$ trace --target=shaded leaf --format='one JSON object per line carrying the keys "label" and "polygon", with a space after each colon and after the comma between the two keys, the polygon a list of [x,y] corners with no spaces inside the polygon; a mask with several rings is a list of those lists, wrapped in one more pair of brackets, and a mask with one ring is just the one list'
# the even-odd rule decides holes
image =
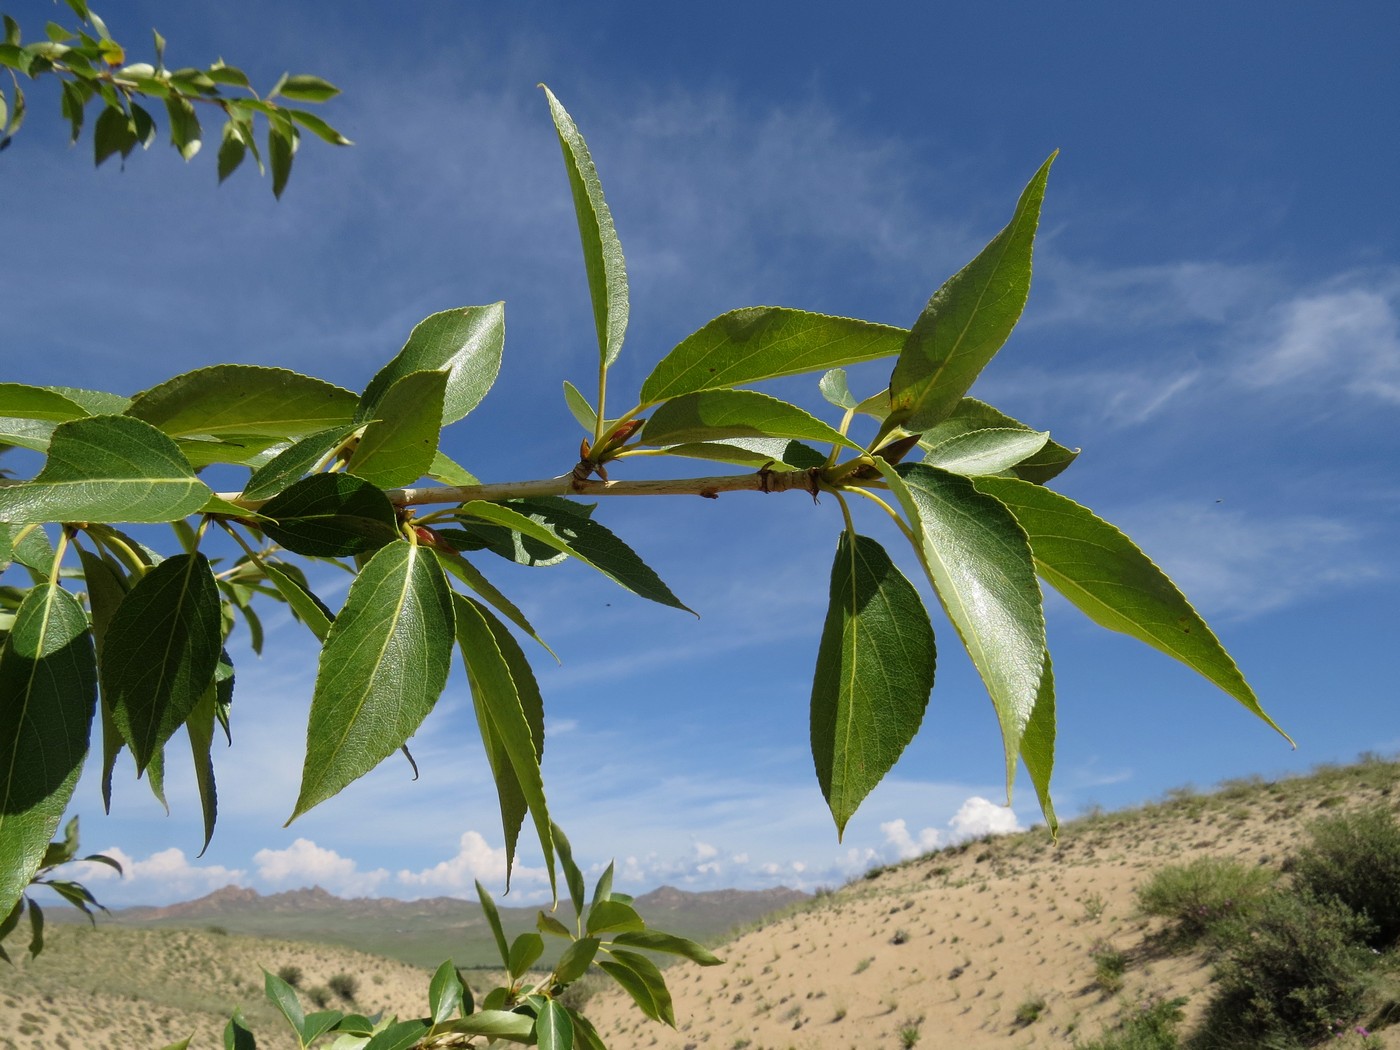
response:
{"label": "shaded leaf", "polygon": [[138,771],[144,771],[212,684],[222,645],[222,629],[219,593],[208,560],[199,553],[168,558],[137,580],[112,616],[103,641],[101,677],[104,695],[111,705],[114,720],[136,759]]}
{"label": "shaded leaf", "polygon": [[934,293],[910,332],[890,378],[891,418],[913,432],[924,430],[948,416],[989,361],[1003,345],[1020,316],[1030,291],[1032,249],[1049,171],[1056,156],[1053,152],[1024,189],[1010,223],[969,263]]}
{"label": "shaded leaf", "polygon": [[485,1035],[525,1042],[534,1030],[535,1019],[527,1015],[498,1009],[483,1009],[442,1026],[438,1032]]}
{"label": "shaded leaf", "polygon": [[722,961],[702,946],[692,940],[658,931],[645,930],[619,933],[611,942],[615,945],[638,948],[682,956],[703,966],[719,965]]}
{"label": "shaded leaf", "polygon": [[600,960],[598,965],[624,989],[646,1015],[654,1019],[675,1027],[675,1020],[670,993],[660,972],[651,960],[635,952],[612,949],[612,961]]}
{"label": "shaded leaf", "polygon": [[650,445],[670,445],[738,438],[775,438],[824,442],[855,449],[861,448],[833,428],[798,407],[755,391],[743,390],[710,390],[671,399],[657,407],[644,426],[643,440]]}
{"label": "shaded leaf", "polygon": [[505,336],[505,303],[497,302],[489,305],[465,307],[435,313],[417,324],[400,352],[374,376],[361,397],[354,418],[361,422],[382,416],[378,405],[396,382],[415,372],[446,370],[447,378],[442,404],[441,423],[447,425],[464,417],[481,402],[493,384],[499,371]]}
{"label": "shaded leaf", "polygon": [[184,160],[188,161],[200,150],[202,130],[192,103],[178,95],[172,94],[164,98],[169,121],[171,141]]}
{"label": "shaded leaf", "polygon": [[341,146],[353,145],[353,142],[317,115],[304,110],[287,108],[285,111],[292,121],[310,131],[322,140],[334,145]]}
{"label": "shaded leaf", "polygon": [[33,481],[0,488],[0,521],[23,522],[88,521],[111,522],[172,522],[197,511],[214,493],[196,476],[171,439],[145,422],[119,416],[95,416],[65,422],[54,428],[46,464]]}
{"label": "shaded leaf", "polygon": [[509,950],[497,908],[491,896],[479,880],[475,880],[475,887],[482,910],[494,937],[503,966],[509,968]]}
{"label": "shaded leaf", "polygon": [[825,369],[898,354],[908,334],[905,330],[864,321],[783,308],[759,306],[732,311],[715,318],[667,353],[641,386],[641,403],[645,406],[697,391],[739,386],[767,379]]}
{"label": "shaded leaf", "polygon": [[325,642],[333,617],[329,610],[302,582],[280,567],[264,562],[261,566],[264,576],[287,602],[294,613],[311,631],[319,641]]}
{"label": "shaded leaf", "polygon": [[365,480],[346,474],[314,474],[295,483],[261,507],[260,513],[273,520],[261,526],[267,535],[290,552],[320,557],[341,557],[375,551],[400,537],[394,507],[380,489]]}
{"label": "shaded leaf", "polygon": [[326,80],[315,76],[302,74],[284,77],[281,81],[277,93],[293,101],[320,102],[326,101],[340,94],[340,89]]}
{"label": "shaded leaf", "polygon": [[0,915],[9,915],[43,859],[76,784],[87,750],[96,699],[97,668],[87,615],[75,597],[53,583],[32,588],[21,603],[0,655],[0,738],[9,745],[0,749]]}
{"label": "shaded leaf", "polygon": [[344,606],[333,622],[322,649],[308,725],[307,750],[300,793],[290,821],[333,795],[399,749],[417,729],[446,685],[455,630],[451,593],[437,559],[416,544],[394,543],[373,554],[351,586]]}
{"label": "shaded leaf", "polygon": [[274,120],[269,120],[267,143],[268,157],[272,175],[272,187],[275,198],[280,198],[288,181],[295,151],[295,143],[290,125],[285,127]]}
{"label": "shaded leaf", "polygon": [[555,967],[555,974],[559,983],[567,985],[581,978],[587,971],[594,959],[601,941],[595,937],[584,937],[576,940],[565,949]]}
{"label": "shaded leaf", "polygon": [[433,1023],[438,1024],[448,1020],[462,1010],[464,985],[450,959],[446,960],[436,970],[429,984],[429,1013]]}
{"label": "shaded leaf", "polygon": [[584,909],[585,886],[582,874],[573,858],[571,845],[560,827],[555,822],[551,827],[552,838],[559,856],[561,866],[564,872],[572,903],[577,915],[581,917]]}
{"label": "shaded leaf", "polygon": [[1003,734],[1009,796],[1022,735],[1037,701],[1046,655],[1045,635],[1041,599],[1026,535],[1006,507],[993,498],[978,492],[967,478],[920,464],[892,467],[877,459],[876,464],[904,510],[918,544],[917,551],[935,590],[990,694]]}
{"label": "shaded leaf", "polygon": [[512,979],[520,979],[543,953],[543,940],[539,933],[528,931],[517,936],[510,946],[507,969]]}
{"label": "shaded leaf", "polygon": [[828,610],[819,647],[811,701],[811,746],[819,782],[836,824],[839,837],[862,800],[888,772],[920,726],[933,683],[936,652],[932,628],[919,596],[875,540],[843,531],[833,565]]}
{"label": "shaded leaf", "polygon": [[545,92],[566,164],[579,229],[592,304],[602,367],[609,367],[621,351],[629,316],[628,284],[624,258],[610,211],[605,201],[597,171],[586,144],[574,121],[548,88],[540,85]]}
{"label": "shaded leaf", "polygon": [[310,435],[294,443],[253,472],[241,495],[241,499],[254,500],[271,498],[301,478],[352,435],[358,428],[357,424],[349,423],[332,427]]}
{"label": "shaded leaf", "polygon": [[[190,744],[203,821],[204,837],[199,855],[202,856],[211,841],[217,818],[217,791],[211,755],[215,722],[216,700],[216,686],[211,683],[194,707],[185,723]],[[227,681],[232,681],[232,668],[230,663]]]}
{"label": "shaded leaf", "polygon": [[1052,838],[1057,837],[1059,825],[1053,806],[1050,790],[1054,762],[1057,727],[1056,720],[1055,690],[1052,661],[1047,650],[1042,678],[1035,705],[1023,733],[1020,744],[1020,755],[1030,777]]}
{"label": "shaded leaf", "polygon": [[531,637],[553,655],[553,651],[539,636],[521,611],[480,572],[477,567],[456,552],[443,550],[438,546],[435,551],[446,570],[463,582],[494,608]]}
{"label": "shaded leaf", "polygon": [[536,1024],[537,1042],[540,1050],[572,1050],[574,1038],[572,1021],[566,1008],[556,1000],[551,999],[545,1002],[537,1015]]}

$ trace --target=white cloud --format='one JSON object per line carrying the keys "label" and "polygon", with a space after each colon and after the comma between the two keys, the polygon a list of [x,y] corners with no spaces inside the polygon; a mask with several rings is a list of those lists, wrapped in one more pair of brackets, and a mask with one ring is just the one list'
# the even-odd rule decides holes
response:
{"label": "white cloud", "polygon": [[362,896],[374,894],[388,878],[388,872],[381,868],[367,872],[360,872],[355,861],[330,849],[322,848],[307,838],[298,838],[286,850],[263,849],[254,854],[253,860],[257,868],[259,878],[274,885],[298,887],[316,885],[340,896]]}
{"label": "white cloud", "polygon": [[953,830],[953,839],[975,838],[991,834],[1006,834],[1023,830],[1012,808],[996,804],[978,795],[967,799],[948,823]]}
{"label": "white cloud", "polygon": [[702,842],[696,842],[694,847],[696,858],[701,861],[707,861],[717,856],[719,851],[716,847],[708,843]]}
{"label": "white cloud", "polygon": [[216,865],[202,865],[191,863],[181,849],[173,847],[153,853],[143,860],[137,860],[118,847],[110,847],[99,851],[121,864],[123,871],[122,876],[108,866],[92,862],[77,862],[65,876],[81,883],[115,883],[112,894],[98,894],[105,904],[109,897],[125,901],[154,900],[166,902],[197,897],[230,884],[247,885],[247,871]]}
{"label": "white cloud", "polygon": [[[414,890],[453,894],[470,894],[474,892],[474,882],[480,881],[489,887],[504,886],[506,881],[506,851],[504,847],[492,847],[481,834],[475,831],[467,831],[460,838],[458,852],[451,858],[419,871],[400,870],[394,877],[399,885]],[[513,888],[526,884],[524,892],[528,893],[531,886],[537,887],[547,885],[547,876],[544,870],[525,866],[517,862],[511,880]]]}
{"label": "white cloud", "polygon": [[937,829],[929,828],[920,829],[917,839],[909,832],[905,819],[899,818],[881,824],[880,829],[888,843],[895,848],[898,858],[902,860],[911,859],[936,848],[942,835]]}

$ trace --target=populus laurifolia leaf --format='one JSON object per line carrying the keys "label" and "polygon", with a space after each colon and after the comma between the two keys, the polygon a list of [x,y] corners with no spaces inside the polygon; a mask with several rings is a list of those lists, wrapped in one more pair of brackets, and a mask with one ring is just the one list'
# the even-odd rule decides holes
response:
{"label": "populus laurifolia leaf", "polygon": [[450,591],[441,566],[430,550],[397,541],[374,553],[356,577],[323,645],[309,719],[306,756],[300,793],[290,821],[331,796],[396,752],[420,726],[447,683],[454,637],[454,615]]}
{"label": "populus laurifolia leaf", "polygon": [[934,680],[935,642],[928,615],[916,591],[875,540],[843,531],[832,568],[829,607],[819,646],[810,710],[811,744],[818,780],[836,823],[839,837],[859,804],[894,764],[920,726]]}
{"label": "populus laurifolia leaf", "polygon": [[976,488],[996,498],[1009,509],[1029,537],[1037,573],[1100,626],[1129,635],[1169,655],[1204,676],[1276,730],[1283,732],[1260,707],[1257,697],[1215,635],[1171,580],[1122,532],[1072,500],[1049,489],[1012,478],[978,478]]}
{"label": "populus laurifolia leaf", "polygon": [[349,421],[358,400],[352,391],[282,368],[237,364],[224,364],[194,370],[175,377],[136,396],[126,414],[146,421],[172,437],[257,435],[283,440],[303,437]]}
{"label": "populus laurifolia leaf", "polygon": [[356,419],[360,421],[382,417],[378,410],[379,403],[395,383],[411,373],[422,371],[447,371],[447,379],[442,402],[441,424],[445,426],[464,417],[480,403],[496,379],[501,361],[505,335],[505,309],[503,301],[488,305],[465,307],[435,313],[417,324],[400,352],[376,374],[367,387],[356,410]]}
{"label": "populus laurifolia leaf", "polygon": [[778,307],[757,306],[730,311],[712,320],[674,347],[656,366],[641,386],[641,404],[645,406],[703,390],[737,386],[777,377],[827,369],[898,354],[908,334],[906,330],[865,321]]}
{"label": "populus laurifolia leaf", "polygon": [[1049,439],[1049,433],[1006,428],[969,431],[947,439],[929,448],[924,457],[923,463],[966,476],[994,475],[1009,470],[1042,450]]}
{"label": "populus laurifolia leaf", "polygon": [[858,445],[824,422],[798,407],[765,394],[749,390],[716,389],[675,397],[658,406],[644,426],[642,440],[651,445],[672,445],[739,438],[773,438],[813,441],[859,449]]}
{"label": "populus laurifolia leaf", "polygon": [[[974,431],[985,430],[1012,429],[1032,433],[1041,433],[976,398],[964,397],[949,416],[921,434],[919,443],[926,451]],[[1010,468],[1013,475],[1042,485],[1064,471],[1079,455],[1080,449],[1072,449],[1048,439],[1041,450],[1020,461]]]}
{"label": "populus laurifolia leaf", "polygon": [[449,373],[445,371],[420,371],[410,373],[395,381],[376,406],[374,419],[368,425],[345,469],[383,489],[410,483],[425,475],[432,466],[439,440],[443,400]]}
{"label": "populus laurifolia leaf", "polygon": [[0,488],[0,521],[19,523],[77,521],[152,523],[179,520],[199,510],[214,493],[199,479],[172,439],[146,422],[122,416],[94,416],[63,422],[53,430],[45,465],[34,480]]}
{"label": "populus laurifolia leaf", "polygon": [[360,427],[352,423],[334,426],[299,439],[253,472],[241,495],[244,500],[255,500],[271,498],[304,476],[344,442]]}
{"label": "populus laurifolia leaf", "polygon": [[574,121],[549,89],[541,85],[546,95],[565,161],[579,228],[594,315],[602,367],[608,368],[620,353],[629,317],[628,285],[624,258],[611,214],[605,200],[597,171],[586,144]]}
{"label": "populus laurifolia leaf", "polygon": [[113,718],[136,759],[139,771],[144,771],[212,685],[222,646],[222,625],[219,593],[208,560],[200,553],[168,558],[138,578],[112,616],[103,638],[101,678],[104,697],[111,706]]}
{"label": "populus laurifolia leaf", "polygon": [[977,376],[1005,342],[1024,308],[1030,288],[1032,249],[1049,171],[1056,155],[1052,154],[1035,174],[1020,197],[1010,223],[973,260],[936,290],[908,335],[890,378],[891,418],[911,432],[922,431],[950,414]]}
{"label": "populus laurifolia leaf", "polygon": [[270,520],[260,526],[272,540],[294,553],[319,557],[339,557],[368,553],[396,540],[399,534],[395,509],[379,488],[353,475],[324,473],[311,475],[292,485],[260,508],[260,513]]}
{"label": "populus laurifolia leaf", "polygon": [[9,914],[41,862],[75,787],[87,750],[96,699],[96,660],[86,612],[75,597],[54,583],[35,587],[24,597],[0,655],[0,740],[7,742],[0,750],[0,919]]}
{"label": "populus laurifolia leaf", "polygon": [[969,479],[921,464],[892,466],[877,459],[876,463],[913,529],[917,552],[934,589],[987,688],[1000,724],[1005,747],[1008,792],[1013,779],[1022,736],[1039,696],[1046,656],[1042,599],[1026,535],[1010,512],[998,500],[977,491]]}
{"label": "populus laurifolia leaf", "polygon": [[17,383],[0,383],[0,442],[41,452],[47,449],[53,429],[60,423],[90,415],[88,411],[72,399],[54,390]]}

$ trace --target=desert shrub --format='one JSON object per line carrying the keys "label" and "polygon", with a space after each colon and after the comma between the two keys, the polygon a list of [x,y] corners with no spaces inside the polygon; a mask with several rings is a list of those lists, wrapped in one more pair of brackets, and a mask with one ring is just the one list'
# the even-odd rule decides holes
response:
{"label": "desert shrub", "polygon": [[329,989],[324,986],[317,985],[307,989],[305,993],[308,999],[319,1009],[323,1010],[328,1008],[331,1000],[331,993]]}
{"label": "desert shrub", "polygon": [[1044,996],[1036,994],[1027,997],[1017,1008],[1014,1015],[1015,1023],[1020,1026],[1028,1026],[1036,1022],[1046,1010],[1047,1002]]}
{"label": "desert shrub", "polygon": [[1121,1017],[1113,1029],[1106,1030],[1095,1040],[1085,1043],[1075,1042],[1076,1050],[1177,1050],[1180,1044],[1178,1030],[1183,1018],[1183,1007],[1187,1001],[1183,996],[1169,1000],[1155,998],[1139,1003]]}
{"label": "desert shrub", "polygon": [[287,984],[294,988],[299,988],[303,977],[303,972],[300,967],[293,965],[287,965],[278,969],[277,976]]}
{"label": "desert shrub", "polygon": [[1380,806],[1315,821],[1308,829],[1310,842],[1299,850],[1291,865],[1295,882],[1300,889],[1320,898],[1335,897],[1356,912],[1365,915],[1373,927],[1367,943],[1376,948],[1385,948],[1400,939],[1400,826],[1391,810]]}
{"label": "desert shrub", "polygon": [[358,980],[349,974],[339,973],[332,976],[327,982],[329,989],[347,1003],[354,1003],[358,989]]}
{"label": "desert shrub", "polygon": [[1225,920],[1245,915],[1272,886],[1275,876],[1269,869],[1246,866],[1236,861],[1213,857],[1203,857],[1184,865],[1170,865],[1159,870],[1137,890],[1139,905],[1145,913],[1174,920],[1168,931],[1168,936],[1182,946],[1195,945]]}
{"label": "desert shrub", "polygon": [[1363,945],[1370,928],[1367,921],[1335,898],[1319,899],[1300,893],[1272,893],[1259,899],[1248,917],[1236,916],[1217,930],[1226,951],[1215,967],[1217,990],[1193,1047],[1210,1050],[1239,1047],[1288,1048],[1305,1046],[1332,1034],[1341,1026],[1361,1017],[1376,955]]}
{"label": "desert shrub", "polygon": [[1095,985],[1106,994],[1114,994],[1123,988],[1123,976],[1126,969],[1127,959],[1124,953],[1114,948],[1105,941],[1098,941],[1091,949],[1090,954],[1095,966]]}

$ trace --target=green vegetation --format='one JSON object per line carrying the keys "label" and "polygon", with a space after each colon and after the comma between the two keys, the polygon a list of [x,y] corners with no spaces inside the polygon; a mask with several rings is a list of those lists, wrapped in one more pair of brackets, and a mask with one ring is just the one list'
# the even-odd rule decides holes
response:
{"label": "green vegetation", "polygon": [[1184,1016],[1182,1008],[1186,1003],[1186,998],[1177,997],[1169,1000],[1158,998],[1150,999],[1128,1009],[1111,1030],[1088,1042],[1075,1041],[1076,1050],[1176,1050],[1180,1045],[1178,1030]]}
{"label": "green vegetation", "polygon": [[1106,995],[1115,994],[1122,989],[1128,960],[1124,953],[1114,948],[1106,942],[1100,941],[1093,946],[1090,954],[1095,966],[1095,985]]}
{"label": "green vegetation", "polygon": [[1029,996],[1018,1005],[1014,1014],[1015,1023],[1022,1027],[1028,1026],[1036,1022],[1046,1010],[1047,1001],[1043,995],[1035,994]]}
{"label": "green vegetation", "polygon": [[1256,903],[1267,893],[1276,878],[1274,872],[1263,868],[1247,866],[1231,859],[1207,856],[1183,865],[1163,867],[1138,889],[1139,905],[1145,913],[1172,920],[1166,934],[1180,947],[1193,947],[1228,919],[1247,916]]}
{"label": "green vegetation", "polygon": [[1365,943],[1376,949],[1392,947],[1400,936],[1400,826],[1391,810],[1378,806],[1317,821],[1310,828],[1311,843],[1299,850],[1289,866],[1298,889],[1322,899],[1335,898],[1354,912],[1366,917],[1372,927]]}

